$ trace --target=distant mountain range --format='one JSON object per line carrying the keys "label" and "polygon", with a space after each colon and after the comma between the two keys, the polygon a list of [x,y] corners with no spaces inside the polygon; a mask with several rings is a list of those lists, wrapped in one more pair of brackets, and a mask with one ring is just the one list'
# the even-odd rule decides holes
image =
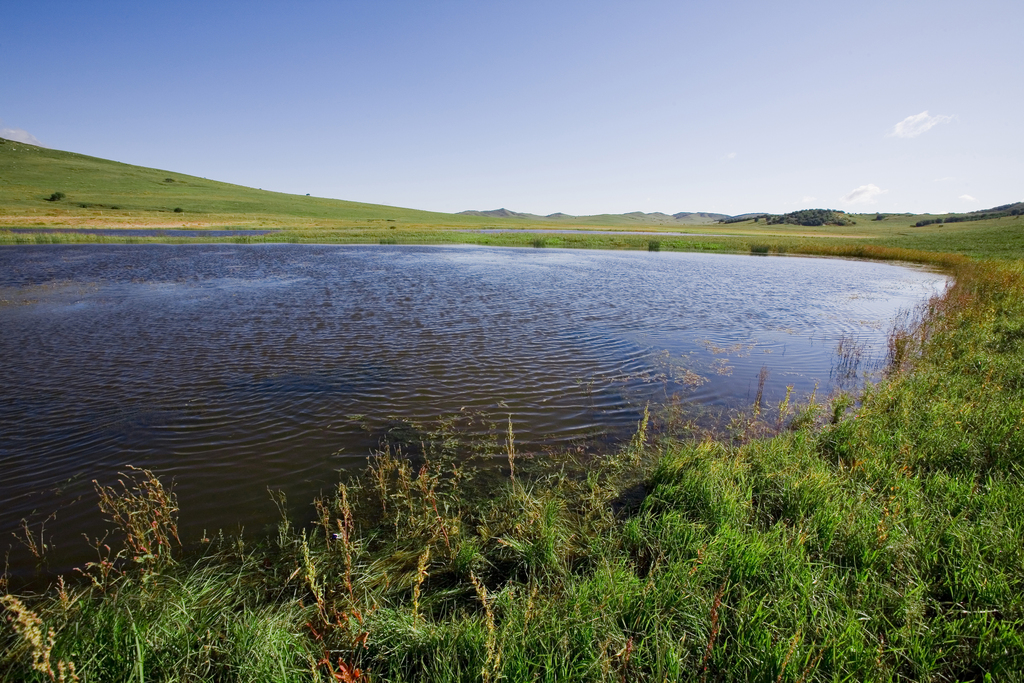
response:
{"label": "distant mountain range", "polygon": [[621,214],[608,214],[576,216],[559,212],[544,216],[535,214],[516,212],[503,208],[485,211],[469,210],[460,212],[460,215],[497,218],[516,218],[534,221],[551,221],[590,224],[623,223],[632,224],[673,225],[705,225],[732,218],[725,214],[706,212],[681,212],[670,215],[660,212],[645,213],[640,211]]}
{"label": "distant mountain range", "polygon": [[[681,212],[669,215],[661,212],[646,213],[641,211],[619,214],[605,214],[576,216],[558,212],[546,216],[512,211],[504,208],[485,211],[471,210],[459,212],[460,215],[490,218],[519,219],[531,221],[555,222],[565,225],[635,226],[640,225],[661,226],[709,225],[719,223],[732,224],[772,215],[764,212],[747,213],[733,216],[725,214],[709,212]],[[956,222],[963,220],[976,220],[999,215],[1017,215],[1024,212],[1024,203],[1018,202],[963,214],[936,214],[949,216],[954,218],[925,220],[921,223]],[[845,214],[839,211],[832,213]],[[809,213],[805,211],[796,213]]]}

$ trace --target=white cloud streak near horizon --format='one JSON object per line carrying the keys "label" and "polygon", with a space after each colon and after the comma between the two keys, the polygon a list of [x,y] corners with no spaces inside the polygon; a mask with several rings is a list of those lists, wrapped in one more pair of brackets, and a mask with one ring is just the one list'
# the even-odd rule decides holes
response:
{"label": "white cloud streak near horizon", "polygon": [[888,191],[884,190],[873,184],[867,184],[856,188],[846,195],[840,198],[840,201],[847,204],[856,204],[873,203],[875,197]]}
{"label": "white cloud streak near horizon", "polygon": [[798,206],[807,205],[817,200],[817,197],[808,195],[804,195],[801,199],[786,203],[787,206]]}
{"label": "white cloud streak near horizon", "polygon": [[978,200],[972,196],[967,194],[963,194],[958,197],[959,199],[970,202],[977,202]]}
{"label": "white cloud streak near horizon", "polygon": [[953,120],[954,116],[943,115],[930,116],[927,110],[915,115],[909,116],[896,124],[887,136],[891,137],[910,138],[916,137],[941,123],[947,123]]}
{"label": "white cloud streak near horizon", "polygon": [[22,129],[0,127],[0,137],[14,141],[37,146],[45,146],[37,138],[30,133]]}

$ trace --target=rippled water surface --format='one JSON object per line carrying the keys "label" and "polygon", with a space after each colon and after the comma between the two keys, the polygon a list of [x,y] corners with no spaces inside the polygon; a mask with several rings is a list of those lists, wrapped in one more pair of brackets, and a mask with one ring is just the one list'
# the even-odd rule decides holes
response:
{"label": "rippled water surface", "polygon": [[[284,489],[295,507],[304,508],[319,490],[332,488],[340,469],[360,466],[388,428],[453,415],[474,416],[482,433],[511,414],[521,451],[586,441],[613,443],[633,429],[644,404],[677,400],[727,408],[751,405],[762,365],[770,371],[764,397],[777,403],[791,384],[798,396],[829,391],[834,382],[838,339],[857,338],[866,358],[882,354],[889,322],[898,309],[913,307],[946,285],[944,276],[895,265],[837,260],[702,254],[445,247],[264,245],[49,245],[0,248],[0,535],[9,540],[23,517],[36,528],[54,510],[45,530],[63,563],[88,559],[79,535],[102,530],[91,481],[110,483],[128,465],[150,468],[175,481],[185,536],[221,528],[259,533],[277,518],[266,489]],[[10,559],[16,573],[25,553],[16,542]]]}

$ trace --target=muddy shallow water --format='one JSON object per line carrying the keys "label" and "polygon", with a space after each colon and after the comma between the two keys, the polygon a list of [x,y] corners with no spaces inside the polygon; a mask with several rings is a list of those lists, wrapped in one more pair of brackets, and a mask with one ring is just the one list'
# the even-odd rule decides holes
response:
{"label": "muddy shallow water", "polygon": [[463,425],[485,436],[512,416],[517,446],[523,452],[580,443],[612,445],[630,434],[647,402],[655,409],[669,401],[726,409],[751,405],[762,366],[769,369],[764,400],[777,404],[791,384],[797,397],[828,393],[838,382],[836,347],[841,338],[861,348],[861,372],[883,355],[888,325],[898,310],[915,306],[946,286],[945,276],[897,265],[827,259],[673,253],[452,247],[265,245],[43,245],[0,248],[0,501],[0,536],[10,541],[12,574],[30,570],[26,550],[11,537],[24,517],[35,531],[52,511],[44,531],[58,568],[90,558],[80,534],[97,535],[103,528],[91,480],[109,483],[128,465],[152,469],[175,484],[185,538],[220,529],[258,534],[278,518],[266,489],[283,489],[297,509],[338,481],[338,469],[359,467],[388,430],[459,414]]}

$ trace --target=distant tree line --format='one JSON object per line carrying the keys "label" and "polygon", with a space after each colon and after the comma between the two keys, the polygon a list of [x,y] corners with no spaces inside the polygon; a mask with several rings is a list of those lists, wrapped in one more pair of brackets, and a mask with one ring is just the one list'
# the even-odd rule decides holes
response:
{"label": "distant tree line", "polygon": [[724,219],[716,221],[721,224],[729,224],[743,222],[753,220],[756,222],[761,218],[766,216],[768,214],[758,214],[752,215],[748,214]]}
{"label": "distant tree line", "polygon": [[819,209],[810,209],[797,211],[781,215],[766,215],[766,221],[767,225],[786,224],[809,226],[838,225],[840,226],[856,224],[845,212],[839,210]]}
{"label": "distant tree line", "polygon": [[[956,214],[945,217],[941,217],[932,219],[924,219],[915,223],[915,227],[921,227],[932,224],[953,223],[966,222],[1020,215],[1024,214],[1024,208],[1019,204],[1006,205],[1006,207],[1015,207],[1001,211],[998,210],[985,212],[979,212],[967,214]],[[1004,207],[996,207],[997,210]]]}

